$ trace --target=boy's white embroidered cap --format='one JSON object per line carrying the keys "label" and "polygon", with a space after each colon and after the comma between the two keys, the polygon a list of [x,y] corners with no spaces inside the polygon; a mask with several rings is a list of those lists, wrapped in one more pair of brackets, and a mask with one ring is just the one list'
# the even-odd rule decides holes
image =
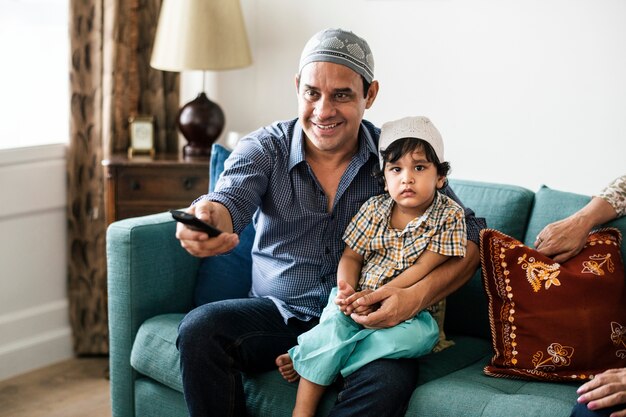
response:
{"label": "boy's white embroidered cap", "polygon": [[440,162],[444,162],[444,151],[443,140],[440,133],[431,121],[427,117],[421,116],[407,117],[398,120],[387,122],[382,125],[379,141],[379,157],[381,170],[383,168],[384,162],[380,152],[385,150],[396,140],[407,138],[416,138],[421,139],[429,143],[432,147]]}

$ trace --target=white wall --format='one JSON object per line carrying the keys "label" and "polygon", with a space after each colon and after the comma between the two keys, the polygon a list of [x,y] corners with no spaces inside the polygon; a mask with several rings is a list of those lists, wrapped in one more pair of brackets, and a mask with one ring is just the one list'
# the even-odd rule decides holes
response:
{"label": "white wall", "polygon": [[[339,27],[352,30],[367,39],[373,51],[376,63],[375,75],[382,85],[378,99],[366,117],[377,124],[407,115],[423,114],[430,117],[445,137],[446,155],[452,166],[452,177],[521,185],[535,191],[541,184],[567,191],[592,194],[626,171],[626,2],[622,0],[328,0],[305,1],[265,0],[242,0],[254,63],[250,68],[217,73],[208,94],[223,107],[227,120],[226,130],[247,132],[276,120],[297,116],[294,76],[302,47],[312,34],[326,27]],[[200,81],[195,88],[188,82],[183,97],[193,97],[201,87]]]}
{"label": "white wall", "polygon": [[66,204],[65,145],[48,145],[43,146],[0,151],[0,347],[0,380],[33,369],[72,357],[71,332],[68,319],[66,241]]}

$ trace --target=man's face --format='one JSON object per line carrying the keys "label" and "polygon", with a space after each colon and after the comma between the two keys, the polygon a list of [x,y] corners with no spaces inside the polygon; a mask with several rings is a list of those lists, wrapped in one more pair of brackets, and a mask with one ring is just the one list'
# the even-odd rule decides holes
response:
{"label": "man's face", "polygon": [[327,62],[313,62],[304,66],[296,83],[298,90],[299,119],[310,145],[321,151],[339,151],[349,149],[353,149],[357,142],[359,127],[365,110],[371,107],[378,89],[378,83],[374,80],[366,98],[364,97],[362,80],[361,76],[346,66]]}

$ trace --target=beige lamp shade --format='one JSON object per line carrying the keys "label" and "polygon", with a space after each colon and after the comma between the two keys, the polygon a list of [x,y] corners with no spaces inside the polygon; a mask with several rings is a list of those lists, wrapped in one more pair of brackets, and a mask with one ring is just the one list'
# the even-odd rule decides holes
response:
{"label": "beige lamp shade", "polygon": [[151,59],[151,67],[161,70],[177,72],[187,70],[221,70],[239,68],[250,65],[252,61],[239,0],[163,0]]}

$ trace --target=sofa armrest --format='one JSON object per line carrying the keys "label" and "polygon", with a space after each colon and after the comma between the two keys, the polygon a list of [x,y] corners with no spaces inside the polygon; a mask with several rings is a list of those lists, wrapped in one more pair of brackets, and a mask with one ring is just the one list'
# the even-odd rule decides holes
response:
{"label": "sofa armrest", "polygon": [[107,240],[106,245],[108,276],[108,300],[110,355],[111,397],[113,417],[134,416],[134,386],[135,374],[130,365],[130,354],[138,328],[148,318],[167,313],[183,313],[192,309],[194,289],[200,260],[188,254],[180,245],[175,236],[175,223],[168,212],[154,215],[123,220],[111,224],[107,230]]}

